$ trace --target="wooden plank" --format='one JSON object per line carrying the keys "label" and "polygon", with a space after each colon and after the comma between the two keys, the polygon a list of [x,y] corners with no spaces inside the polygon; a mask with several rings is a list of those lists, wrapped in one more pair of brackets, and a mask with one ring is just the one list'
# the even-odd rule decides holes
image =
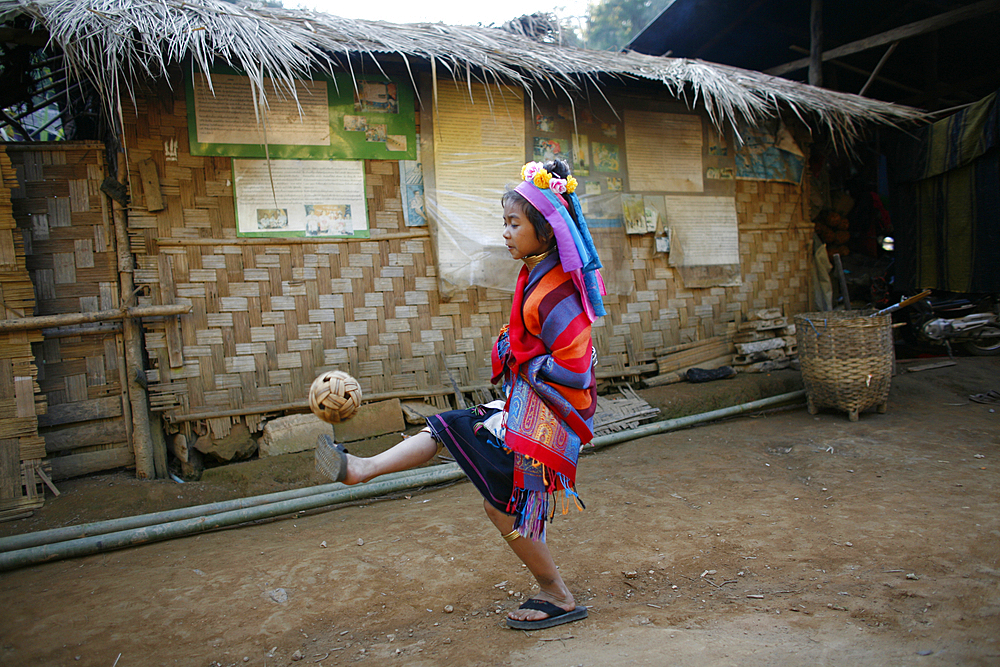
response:
{"label": "wooden plank", "polygon": [[127,437],[123,420],[119,418],[93,421],[57,429],[49,430],[41,434],[45,441],[46,452],[51,453],[71,450],[90,446],[123,443],[127,443]]}
{"label": "wooden plank", "polygon": [[135,463],[135,458],[133,454],[128,448],[122,447],[105,450],[50,458],[52,472],[51,477],[54,481],[123,467],[133,467]]}
{"label": "wooden plank", "polygon": [[[174,368],[183,367],[184,363],[183,345],[180,324],[176,316],[172,316],[165,319],[165,335],[168,353],[169,367]],[[169,255],[158,255],[159,286],[161,305],[174,305],[175,287],[171,262]]]}
{"label": "wooden plank", "polygon": [[165,205],[163,199],[160,187],[159,176],[155,162],[151,159],[144,159],[139,164],[139,170],[145,196],[147,210],[151,212],[159,211],[165,209]]}
{"label": "wooden plank", "polygon": [[907,372],[917,372],[952,366],[956,365],[956,362],[948,360],[950,361],[943,361],[919,365],[907,368]]}
{"label": "wooden plank", "polygon": [[11,439],[0,439],[0,507],[6,506],[11,499],[19,499],[23,496],[20,463],[20,451],[18,438]]}
{"label": "wooden plank", "polygon": [[102,398],[63,404],[49,405],[47,413],[38,417],[38,423],[40,427],[54,426],[71,423],[118,417],[122,415],[122,405],[120,396],[111,396]]}

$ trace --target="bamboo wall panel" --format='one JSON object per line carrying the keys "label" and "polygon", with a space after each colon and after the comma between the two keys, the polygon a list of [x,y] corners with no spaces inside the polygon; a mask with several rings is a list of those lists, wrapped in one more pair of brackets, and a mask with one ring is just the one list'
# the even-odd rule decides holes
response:
{"label": "bamboo wall panel", "polygon": [[[407,391],[415,396],[449,390],[452,377],[459,386],[485,385],[490,377],[489,354],[495,334],[507,318],[511,301],[509,294],[479,288],[469,289],[446,303],[439,296],[430,237],[398,238],[415,229],[404,226],[396,161],[365,161],[371,240],[346,242],[269,241],[236,238],[230,159],[189,155],[185,100],[179,95],[168,105],[155,98],[139,99],[137,112],[125,112],[130,182],[140,183],[139,164],[151,159],[159,172],[163,211],[147,212],[143,193],[134,191],[128,226],[138,266],[135,282],[152,286],[142,304],[161,304],[161,281],[172,280],[175,302],[192,305],[191,313],[178,319],[180,358],[172,364],[167,324],[146,322],[146,345],[151,361],[150,396],[153,409],[176,415],[269,411],[269,407],[305,401],[310,382],[322,369],[339,368],[357,377],[367,395]],[[803,189],[792,185],[740,181],[736,183],[743,282],[739,287],[686,289],[664,256],[653,252],[651,235],[629,236],[623,243],[630,253],[634,290],[627,296],[607,296],[608,316],[599,321],[594,331],[601,371],[628,377],[667,347],[715,336],[749,310],[777,306],[793,313],[807,308],[810,228],[802,212]]]}
{"label": "bamboo wall panel", "polygon": [[[39,436],[37,414],[45,411],[45,397],[41,394],[37,379],[38,373],[31,345],[42,340],[41,332],[18,331],[0,334],[0,518],[10,517],[41,506],[45,500],[42,479],[37,473],[45,455],[44,440]],[[11,201],[19,192],[17,175],[6,150],[0,146],[0,311],[4,320],[33,315],[35,303],[33,287],[27,270],[22,230],[17,230]]]}
{"label": "bamboo wall panel", "polygon": [[[107,199],[100,188],[105,176],[103,144],[23,144],[8,148],[21,186],[12,199],[14,216],[25,236],[26,266],[37,296],[32,315],[48,315],[116,309],[120,304],[114,236]],[[70,424],[85,427],[90,420],[109,420],[114,423],[106,432],[117,435],[95,445],[89,439],[67,440],[64,433],[51,436],[54,446],[48,446],[48,456],[78,456],[85,453],[117,448],[128,451],[115,457],[119,461],[132,456],[122,414],[122,350],[120,336],[114,329],[101,332],[41,337],[42,332],[32,332],[37,338],[33,349],[41,362],[37,379],[48,406],[48,413],[40,417],[42,437]],[[76,467],[63,460],[54,470]]]}

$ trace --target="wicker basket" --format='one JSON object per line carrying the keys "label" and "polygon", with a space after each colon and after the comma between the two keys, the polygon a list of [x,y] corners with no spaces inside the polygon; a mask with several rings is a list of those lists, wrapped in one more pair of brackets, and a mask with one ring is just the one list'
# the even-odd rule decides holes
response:
{"label": "wicker basket", "polygon": [[795,316],[797,342],[803,380],[810,414],[816,414],[819,409],[828,407],[846,411],[851,421],[857,421],[860,412],[874,406],[879,413],[885,413],[893,368],[894,351],[890,315],[870,316],[874,311],[855,311],[806,312]]}

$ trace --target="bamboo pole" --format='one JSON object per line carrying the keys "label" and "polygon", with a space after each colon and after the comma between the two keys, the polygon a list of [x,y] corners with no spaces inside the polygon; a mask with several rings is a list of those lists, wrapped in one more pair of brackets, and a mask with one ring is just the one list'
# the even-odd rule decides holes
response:
{"label": "bamboo pole", "polygon": [[71,313],[0,320],[0,333],[4,332],[24,330],[33,330],[115,320],[124,320],[135,318],[177,315],[187,313],[191,310],[191,305],[171,305],[165,306],[128,307],[117,309],[91,312]]}
{"label": "bamboo pole", "polygon": [[[157,476],[149,416],[149,404],[147,395],[140,378],[144,378],[142,339],[142,333],[137,319],[129,317],[123,320],[124,357],[127,371],[128,393],[132,416],[132,443],[136,466],[136,478],[141,479],[151,479]],[[126,209],[118,202],[112,199],[112,212],[122,305],[126,310],[135,303],[134,267],[127,230]],[[117,177],[119,183],[124,182],[127,176],[126,154],[120,150],[118,154]],[[166,453],[163,452],[163,477],[166,476]]]}
{"label": "bamboo pole", "polygon": [[[179,423],[227,417],[280,412],[309,411],[309,402],[307,398],[300,401],[279,404],[248,406],[234,409],[183,414],[167,414],[166,419],[172,423]],[[397,398],[402,400],[409,399],[420,399],[425,397],[445,395],[454,393],[454,389],[441,387],[417,391],[405,390],[368,394],[364,395],[364,402],[368,403]],[[481,384],[458,387],[461,392],[483,391],[491,389],[494,385],[488,384]]]}
{"label": "bamboo pole", "polygon": [[424,238],[430,236],[430,232],[425,229],[416,231],[384,234],[367,238],[339,237],[240,237],[227,239],[209,238],[158,238],[156,243],[160,246],[204,246],[247,245],[251,246],[264,245],[268,246],[281,245],[317,244],[363,242],[374,242],[403,239]]}

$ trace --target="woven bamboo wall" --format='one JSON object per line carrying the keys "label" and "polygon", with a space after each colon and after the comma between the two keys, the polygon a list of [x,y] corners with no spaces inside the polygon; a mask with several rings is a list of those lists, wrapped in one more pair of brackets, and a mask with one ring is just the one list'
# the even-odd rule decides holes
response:
{"label": "woven bamboo wall", "polygon": [[[28,270],[36,290],[35,315],[89,312],[118,308],[119,294],[114,236],[105,195],[99,190],[105,175],[103,144],[17,144],[8,148],[21,185],[13,200],[14,216],[25,233]],[[114,325],[45,331],[44,341],[35,345],[36,356],[42,361],[37,378],[49,408],[38,421],[55,479],[132,464],[134,460],[123,416],[123,368],[121,338]]]}
{"label": "woven bamboo wall", "polygon": [[[45,402],[37,382],[37,368],[31,346],[42,339],[39,331],[15,331],[0,334],[0,518],[10,518],[42,505],[45,497],[41,477],[37,474],[45,454],[45,443],[38,433],[37,413],[45,412]],[[0,311],[2,319],[13,319],[32,315],[35,303],[33,287],[25,263],[25,251],[21,230],[17,230],[10,199],[19,191],[17,177],[6,150],[0,147]]]}
{"label": "woven bamboo wall", "polygon": [[[144,194],[133,186],[129,227],[138,266],[135,283],[153,286],[144,304],[164,303],[164,299],[193,305],[191,313],[180,318],[179,336],[172,337],[168,324],[146,323],[146,345],[153,368],[150,385],[152,408],[180,418],[197,414],[218,434],[225,434],[233,412],[255,412],[247,419],[252,430],[260,423],[260,414],[296,403],[304,405],[309,384],[320,370],[335,367],[357,376],[367,396],[405,393],[415,396],[451,392],[451,379],[465,387],[488,383],[490,350],[495,333],[506,320],[511,301],[507,294],[472,288],[447,303],[439,299],[431,240],[425,232],[404,226],[399,189],[398,164],[387,160],[365,162],[371,240],[360,242],[276,241],[236,238],[230,159],[190,156],[184,102],[179,96],[166,106],[161,99],[140,100],[138,110],[124,113],[131,184],[139,184],[138,163],[151,158],[157,167],[165,211],[144,212]],[[608,314],[593,331],[603,373],[634,376],[666,346],[713,336],[720,327],[752,309],[783,306],[789,313],[806,309],[810,229],[802,209],[803,189],[787,184],[737,182],[743,285],[735,287],[686,290],[664,256],[653,253],[651,235],[628,237],[635,289],[628,297],[608,296]]]}

